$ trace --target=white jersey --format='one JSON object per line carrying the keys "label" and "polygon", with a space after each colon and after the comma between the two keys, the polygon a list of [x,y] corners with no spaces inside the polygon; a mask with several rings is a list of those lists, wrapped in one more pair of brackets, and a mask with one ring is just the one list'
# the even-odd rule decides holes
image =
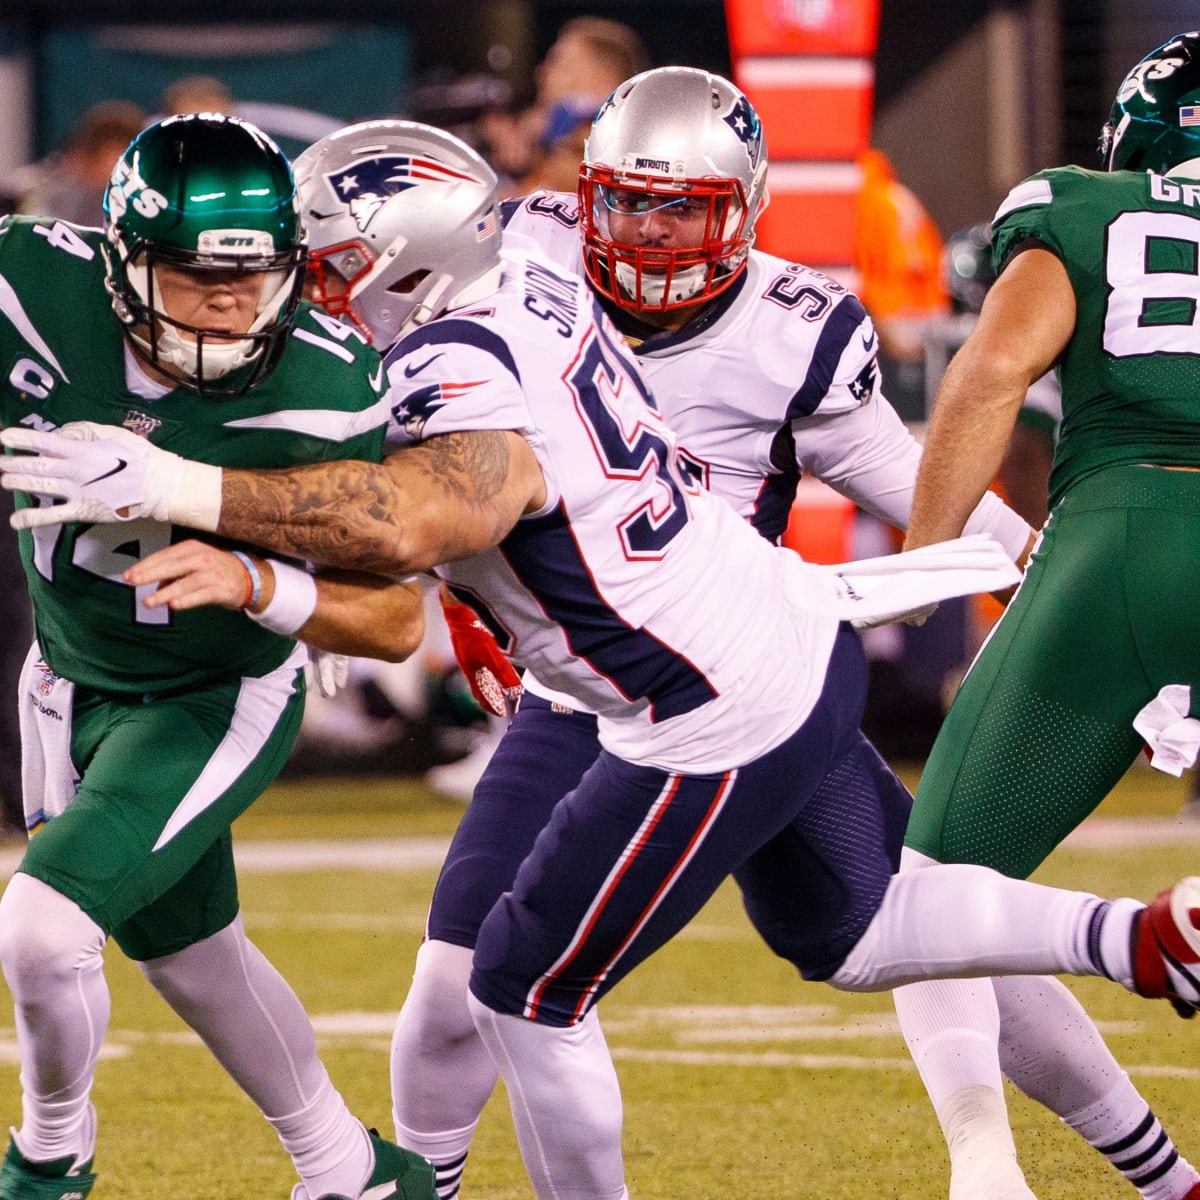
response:
{"label": "white jersey", "polygon": [[647,389],[627,346],[602,312],[585,280],[534,252],[505,250],[502,281],[494,294],[421,327],[397,343],[386,359],[394,407],[389,436],[392,449],[429,436],[473,429],[509,429],[521,432],[538,458],[549,494],[542,510],[521,520],[496,548],[438,569],[460,598],[472,604],[516,663],[599,717],[601,743],[620,757],[670,770],[705,773],[730,769],[763,755],[802,723],[819,696],[837,627],[836,619],[807,608],[800,560],[758,537],[730,507],[707,492],[680,467],[672,433],[648,401]]}
{"label": "white jersey", "polygon": [[[858,299],[823,273],[753,250],[742,278],[679,332],[657,331],[620,312],[615,318],[634,348],[657,405],[676,434],[685,467],[707,488],[726,498],[763,536],[776,541],[785,530],[801,474],[820,479],[869,513],[900,528],[907,528],[921,449],[880,391],[875,328]],[[563,193],[540,192],[503,203],[506,245],[536,245],[560,264],[582,274],[577,197]],[[968,522],[963,533],[991,533],[1015,560],[1024,549],[1030,532],[1025,522],[988,492]]]}

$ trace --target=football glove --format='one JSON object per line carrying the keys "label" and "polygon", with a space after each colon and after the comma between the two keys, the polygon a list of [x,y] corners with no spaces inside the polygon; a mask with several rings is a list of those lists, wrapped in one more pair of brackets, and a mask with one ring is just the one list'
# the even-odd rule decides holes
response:
{"label": "football glove", "polygon": [[499,717],[512,716],[522,690],[520,678],[488,629],[468,606],[448,598],[444,587],[439,595],[456,660],[467,680],[473,695],[484,711]]}
{"label": "football glove", "polygon": [[347,684],[349,673],[349,656],[321,650],[308,646],[309,661],[306,668],[306,674],[309,684],[315,688],[319,695],[331,699]]}
{"label": "football glove", "polygon": [[111,523],[140,518],[168,521],[214,532],[220,513],[221,469],[192,462],[157,447],[127,429],[90,422],[73,422],[55,431],[38,431],[17,426],[0,432],[0,445],[32,454],[0,456],[0,487],[64,502],[18,509],[9,520],[17,530],[69,522]]}

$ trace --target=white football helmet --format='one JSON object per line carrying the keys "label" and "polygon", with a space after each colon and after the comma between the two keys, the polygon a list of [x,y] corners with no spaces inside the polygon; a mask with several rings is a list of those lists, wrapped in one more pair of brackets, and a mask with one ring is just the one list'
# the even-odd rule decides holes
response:
{"label": "white football helmet", "polygon": [[[766,147],[759,118],[743,93],[722,77],[691,67],[663,67],[644,72],[619,85],[602,106],[589,133],[580,174],[580,206],[584,264],[588,277],[600,293],[633,312],[662,312],[709,298],[729,286],[741,271],[753,242],[755,221],[766,206]],[[610,214],[647,215],[684,204],[707,206],[702,236],[686,247],[620,241],[610,232]]]}
{"label": "white football helmet", "polygon": [[486,292],[500,268],[497,175],[471,147],[452,135],[434,127],[412,121],[380,120],[349,126],[323,138],[305,150],[293,163],[309,245],[308,298],[356,327],[383,351],[407,331]]}

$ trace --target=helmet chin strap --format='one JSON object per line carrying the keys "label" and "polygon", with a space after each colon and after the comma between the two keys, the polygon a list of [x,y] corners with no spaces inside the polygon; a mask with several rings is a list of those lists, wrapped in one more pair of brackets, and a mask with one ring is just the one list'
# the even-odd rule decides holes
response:
{"label": "helmet chin strap", "polygon": [[707,271],[707,264],[699,264],[671,273],[671,295],[666,295],[666,275],[653,274],[643,271],[641,275],[640,296],[638,292],[638,272],[630,263],[618,262],[615,266],[617,282],[624,293],[647,307],[656,308],[665,303],[680,303],[696,295],[703,289]]}

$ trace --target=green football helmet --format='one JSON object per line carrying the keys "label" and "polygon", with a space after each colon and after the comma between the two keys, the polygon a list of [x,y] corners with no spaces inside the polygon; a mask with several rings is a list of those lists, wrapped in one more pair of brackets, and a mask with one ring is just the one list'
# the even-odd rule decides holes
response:
{"label": "green football helmet", "polygon": [[[115,311],[126,328],[126,336],[138,356],[179,384],[206,395],[238,395],[258,384],[273,370],[284,347],[303,287],[306,250],[293,175],[286,157],[268,137],[253,126],[222,114],[171,116],[143,130],[116,164],[104,201],[109,286]],[[169,315],[162,302],[158,270],[164,267],[230,280],[250,274],[262,277],[256,315],[248,331],[193,325]]]}
{"label": "green football helmet", "polygon": [[[1106,170],[1150,171],[1163,175],[1194,158],[1200,160],[1200,32],[1188,32],[1172,38],[1137,63],[1120,85],[1108,121],[1102,130],[1098,148]],[[1194,174],[1200,178],[1200,161]]]}

